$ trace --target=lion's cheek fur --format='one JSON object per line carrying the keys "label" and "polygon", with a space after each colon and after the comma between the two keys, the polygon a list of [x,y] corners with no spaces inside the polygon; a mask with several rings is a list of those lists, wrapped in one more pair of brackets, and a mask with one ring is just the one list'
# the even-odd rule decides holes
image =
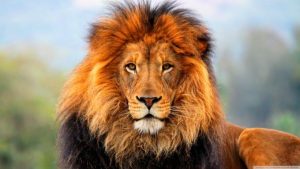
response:
{"label": "lion's cheek fur", "polygon": [[194,58],[185,58],[183,61],[190,65],[187,70],[189,75],[184,78],[185,82],[178,90],[177,96],[183,97],[182,102],[183,106],[188,110],[185,111],[187,115],[192,111],[195,124],[193,122],[187,125],[199,125],[197,126],[203,133],[208,132],[209,128],[217,124],[223,120],[223,114],[220,113],[221,109],[219,105],[219,102],[215,87],[212,83],[211,78],[207,69],[207,67],[203,61],[200,61]]}

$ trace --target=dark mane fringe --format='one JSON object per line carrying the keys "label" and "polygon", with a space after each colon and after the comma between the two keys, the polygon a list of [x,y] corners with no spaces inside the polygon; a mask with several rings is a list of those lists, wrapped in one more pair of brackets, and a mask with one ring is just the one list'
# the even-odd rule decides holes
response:
{"label": "dark mane fringe", "polygon": [[148,32],[152,31],[154,25],[159,17],[165,14],[170,14],[178,17],[183,18],[189,22],[194,25],[199,25],[201,24],[200,20],[197,19],[193,17],[194,15],[191,10],[176,7],[178,6],[176,1],[166,1],[158,5],[154,5],[149,1],[141,1],[137,2],[129,1],[124,1],[126,2],[116,3],[116,2],[111,4],[111,8],[110,11],[112,11],[111,15],[115,15],[117,10],[117,14],[121,14],[120,18],[121,17],[122,17],[126,19],[129,17],[127,14],[136,10],[142,12],[141,22],[146,26]]}
{"label": "dark mane fringe", "polygon": [[[78,117],[73,116],[60,128],[58,144],[60,151],[60,156],[59,167],[63,169],[120,169],[119,165],[115,162],[113,157],[108,155],[105,150],[103,143],[103,138],[96,138],[90,133],[86,123],[83,119],[79,119]],[[154,155],[148,155],[140,159],[136,159],[134,163],[124,163],[121,169],[221,169],[225,166],[221,163],[222,159],[219,144],[215,139],[210,137],[207,135],[200,135],[194,145],[190,148],[188,148],[181,146],[175,152],[170,155],[156,159]]]}

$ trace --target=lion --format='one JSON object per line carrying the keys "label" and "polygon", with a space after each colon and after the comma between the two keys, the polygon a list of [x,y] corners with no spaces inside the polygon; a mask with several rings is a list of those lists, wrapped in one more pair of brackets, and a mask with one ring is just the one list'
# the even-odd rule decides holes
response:
{"label": "lion", "polygon": [[58,139],[60,159],[59,166],[65,169],[155,169],[222,169],[238,169],[251,168],[258,165],[300,165],[300,139],[290,134],[270,129],[252,128],[242,128],[226,121],[219,99],[211,60],[212,42],[210,33],[203,23],[199,20],[188,10],[179,8],[172,2],[168,1],[155,6],[148,2],[143,1],[138,3],[122,3],[113,7],[112,13],[94,24],[89,37],[89,48],[87,56],[75,69],[66,83],[62,92],[58,108],[58,119],[61,124]]}

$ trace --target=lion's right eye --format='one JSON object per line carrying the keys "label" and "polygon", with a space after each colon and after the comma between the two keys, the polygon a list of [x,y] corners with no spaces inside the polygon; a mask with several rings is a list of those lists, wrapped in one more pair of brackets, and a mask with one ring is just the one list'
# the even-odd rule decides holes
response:
{"label": "lion's right eye", "polygon": [[165,72],[170,72],[173,68],[174,66],[168,63],[164,64],[163,63],[162,70]]}
{"label": "lion's right eye", "polygon": [[130,64],[126,64],[125,67],[127,71],[131,73],[135,73],[136,69],[136,65],[132,63],[128,63]]}

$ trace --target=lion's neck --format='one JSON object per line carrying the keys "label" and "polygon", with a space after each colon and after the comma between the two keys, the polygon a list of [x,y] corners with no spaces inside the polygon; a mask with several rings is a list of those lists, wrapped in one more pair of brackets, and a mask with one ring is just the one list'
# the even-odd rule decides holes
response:
{"label": "lion's neck", "polygon": [[166,169],[170,168],[174,169],[178,168],[195,169],[207,168],[214,169],[214,168],[219,169],[223,167],[221,149],[220,145],[215,137],[209,137],[206,135],[199,135],[195,143],[189,148],[180,145],[176,151],[164,157],[164,155],[157,159],[154,155],[149,154],[137,158],[129,163],[126,158],[122,160],[121,167],[119,166],[121,162],[116,162],[114,156],[106,153],[103,142],[105,135],[101,140],[89,134],[87,124],[81,120],[80,120],[75,117],[71,117],[62,127],[60,133],[61,148],[63,152],[63,157],[61,157],[61,163],[65,166],[73,166],[73,168],[90,168],[107,168],[116,169],[120,168],[149,169],[153,168],[158,169]]}
{"label": "lion's neck", "polygon": [[196,142],[193,146],[189,148],[184,147],[179,147],[176,151],[171,154],[167,156],[163,156],[158,159],[151,155],[147,155],[139,159],[136,159],[134,163],[130,165],[125,163],[122,167],[127,168],[131,167],[135,169],[177,169],[200,169],[204,168],[215,169],[222,169],[221,155],[219,151],[219,144],[215,142],[209,138],[205,136],[199,136]]}

